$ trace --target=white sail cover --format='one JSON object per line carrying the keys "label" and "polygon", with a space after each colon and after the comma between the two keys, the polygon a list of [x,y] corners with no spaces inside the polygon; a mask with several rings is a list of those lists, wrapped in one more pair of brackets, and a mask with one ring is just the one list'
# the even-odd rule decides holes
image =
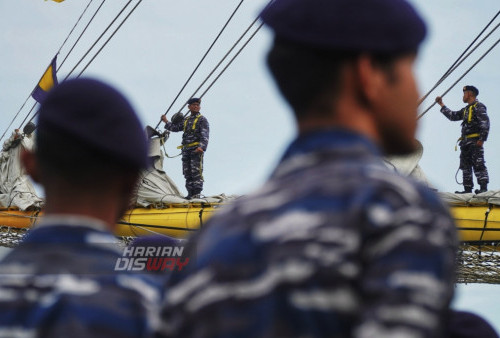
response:
{"label": "white sail cover", "polygon": [[33,134],[29,135],[23,135],[18,132],[14,132],[10,138],[4,142],[0,158],[0,207],[16,207],[23,211],[41,207],[43,202],[41,198],[37,196],[34,186],[22,168],[20,161],[20,154],[22,149],[32,150],[33,144]]}
{"label": "white sail cover", "polygon": [[419,165],[419,162],[422,157],[423,153],[423,147],[421,143],[416,139],[417,145],[417,149],[413,153],[403,156],[392,156],[384,158],[388,167],[393,169],[401,174],[405,176],[409,176],[422,183],[429,187],[430,185],[426,177],[424,172]]}
{"label": "white sail cover", "polygon": [[[430,187],[430,185],[423,171],[418,164],[423,154],[423,148],[420,142],[417,141],[418,145],[417,150],[411,154],[404,156],[385,157],[386,165],[403,175],[411,177]],[[485,205],[489,204],[500,205],[500,190],[490,191],[476,195],[471,193],[465,194],[457,194],[449,192],[438,192],[439,197],[446,203],[451,206],[464,206]]]}

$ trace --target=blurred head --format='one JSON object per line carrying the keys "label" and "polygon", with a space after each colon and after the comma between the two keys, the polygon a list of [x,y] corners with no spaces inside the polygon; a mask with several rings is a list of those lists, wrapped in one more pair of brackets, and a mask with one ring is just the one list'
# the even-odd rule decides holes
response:
{"label": "blurred head", "polygon": [[334,117],[338,112],[339,100],[345,99],[346,93],[354,97],[355,103],[370,112],[375,126],[379,134],[381,146],[389,153],[405,153],[413,150],[418,96],[412,68],[418,46],[425,36],[426,31],[424,23],[411,6],[405,0],[275,0],[261,14],[263,20],[275,33],[275,40],[268,56],[268,64],[281,92],[293,109],[299,124],[306,120],[328,115]]}
{"label": "blurred head", "polygon": [[57,187],[70,188],[67,194],[92,193],[98,194],[109,189],[121,190],[125,200],[129,197],[141,170],[148,166],[146,136],[134,110],[122,94],[107,84],[93,79],[74,79],[62,83],[53,89],[41,106],[39,112],[34,154],[31,159],[25,162],[28,172],[45,187],[48,195],[52,191],[65,192]]}

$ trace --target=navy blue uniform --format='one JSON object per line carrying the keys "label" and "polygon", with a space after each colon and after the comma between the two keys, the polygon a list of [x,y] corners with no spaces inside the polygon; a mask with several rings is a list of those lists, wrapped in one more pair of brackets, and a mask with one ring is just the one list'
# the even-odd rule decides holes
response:
{"label": "navy blue uniform", "polygon": [[457,245],[456,230],[451,217],[434,192],[407,178],[395,174],[385,166],[375,145],[362,136],[342,129],[304,134],[293,142],[270,178],[260,190],[235,202],[212,217],[205,227],[190,241],[191,252],[197,252],[197,261],[191,261],[185,272],[172,277],[167,288],[162,315],[164,336],[195,337],[443,337],[447,314],[454,287],[455,260]]}
{"label": "navy blue uniform", "polygon": [[149,276],[115,271],[116,260],[122,256],[115,237],[94,222],[82,221],[81,217],[74,223],[46,224],[31,231],[20,245],[11,251],[0,263],[0,336],[8,337],[150,337],[155,321],[159,299],[159,284]]}
{"label": "navy blue uniform", "polygon": [[175,132],[183,131],[182,142],[182,156],[183,172],[186,182],[186,187],[189,196],[197,195],[200,194],[203,189],[203,153],[198,153],[194,150],[199,147],[205,152],[207,148],[209,139],[209,124],[207,119],[199,113],[195,114],[191,114],[182,121],[175,124],[169,121],[165,125],[165,129]]}
{"label": "navy blue uniform", "polygon": [[479,185],[486,186],[489,182],[489,178],[487,169],[484,158],[484,148],[477,145],[477,140],[487,141],[490,125],[489,119],[486,106],[477,100],[458,111],[452,111],[446,106],[442,107],[440,111],[445,116],[452,121],[462,121],[461,136],[459,142],[461,151],[460,158],[460,168],[463,173],[463,184],[466,191],[471,191],[474,185],[473,180],[473,170],[475,174]]}

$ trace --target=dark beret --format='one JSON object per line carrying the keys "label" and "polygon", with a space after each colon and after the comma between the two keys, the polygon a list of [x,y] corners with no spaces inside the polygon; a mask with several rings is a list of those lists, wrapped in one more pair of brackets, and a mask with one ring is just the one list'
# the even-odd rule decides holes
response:
{"label": "dark beret", "polygon": [[38,118],[38,132],[55,133],[61,133],[82,143],[89,146],[121,164],[139,169],[148,167],[147,146],[146,137],[141,124],[134,110],[126,98],[114,88],[98,80],[81,78],[66,81],[60,84],[50,91],[46,99],[40,107]]}
{"label": "dark beret", "polygon": [[187,102],[187,104],[190,104],[197,103],[201,104],[201,99],[199,98],[190,98]]}
{"label": "dark beret", "polygon": [[308,45],[312,47],[351,51],[382,53],[403,52],[416,50],[426,35],[426,26],[422,19],[411,5],[404,0],[275,0],[262,11],[261,18],[275,33],[276,37],[300,44]]}
{"label": "dark beret", "polygon": [[463,87],[463,91],[466,92],[464,91],[469,91],[473,92],[475,96],[478,96],[479,92],[477,88],[473,86],[469,85],[467,85]]}
{"label": "dark beret", "polygon": [[484,319],[472,313],[463,311],[452,311],[450,321],[448,327],[449,332],[447,337],[454,338],[472,338],[476,337],[487,338],[498,338],[499,336],[495,331],[495,329]]}

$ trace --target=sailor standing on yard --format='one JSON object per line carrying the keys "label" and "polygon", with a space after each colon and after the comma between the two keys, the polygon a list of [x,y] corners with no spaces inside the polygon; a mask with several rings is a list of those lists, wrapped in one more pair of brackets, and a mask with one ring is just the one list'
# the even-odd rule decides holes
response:
{"label": "sailor standing on yard", "polygon": [[203,189],[203,157],[208,145],[209,137],[209,125],[208,121],[200,112],[201,99],[197,98],[190,98],[187,103],[191,114],[187,117],[178,121],[169,122],[165,115],[161,115],[161,119],[165,124],[165,129],[174,132],[183,131],[182,145],[177,148],[182,148],[182,154],[183,174],[186,181],[185,185],[188,193],[186,199],[200,198],[200,195]]}
{"label": "sailor standing on yard", "polygon": [[468,193],[472,193],[473,183],[473,169],[481,189],[474,190],[476,194],[486,192],[489,181],[488,173],[484,158],[484,150],[483,146],[488,136],[490,124],[486,106],[477,100],[479,92],[476,87],[467,85],[463,89],[463,102],[468,104],[466,107],[458,111],[453,111],[444,105],[441,97],[436,97],[436,102],[442,107],[440,111],[444,115],[451,121],[462,121],[461,137],[459,138],[459,142],[461,152],[460,157],[460,168],[463,173],[463,179],[464,191],[455,192],[461,194]]}

